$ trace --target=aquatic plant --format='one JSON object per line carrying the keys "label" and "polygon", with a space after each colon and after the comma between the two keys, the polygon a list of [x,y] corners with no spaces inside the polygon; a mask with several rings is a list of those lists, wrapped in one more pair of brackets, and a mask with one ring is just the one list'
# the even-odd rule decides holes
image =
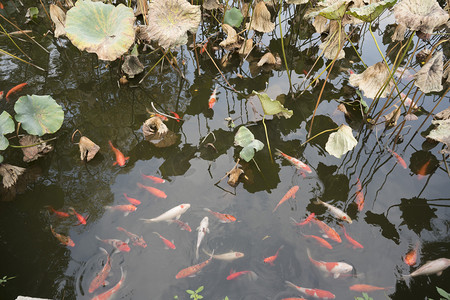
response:
{"label": "aquatic plant", "polygon": [[[436,288],[437,292],[444,298],[440,298],[440,300],[450,300],[450,293],[446,292],[444,289],[437,287]],[[434,299],[430,298],[428,299],[432,300]]]}
{"label": "aquatic plant", "polygon": [[362,295],[362,297],[355,297],[355,300],[373,300],[373,298],[368,296],[370,295],[367,294],[367,293],[363,292]]}
{"label": "aquatic plant", "polygon": [[202,292],[204,288],[204,286],[200,286],[194,291],[189,289],[185,291],[190,295],[190,298],[196,300],[203,299],[203,296],[199,293]]}
{"label": "aquatic plant", "polygon": [[9,277],[5,275],[5,276],[2,277],[4,278],[0,278],[0,286],[4,286],[6,282],[12,279],[16,278],[16,276],[10,277]]}

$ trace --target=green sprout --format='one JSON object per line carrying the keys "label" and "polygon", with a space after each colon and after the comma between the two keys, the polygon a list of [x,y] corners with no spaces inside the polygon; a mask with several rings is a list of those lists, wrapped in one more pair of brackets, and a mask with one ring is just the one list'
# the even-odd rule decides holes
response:
{"label": "green sprout", "polygon": [[199,293],[203,291],[204,287],[205,286],[201,286],[194,291],[192,290],[186,290],[187,293],[190,294],[190,298],[195,300],[202,299],[203,299],[203,296],[199,294]]}

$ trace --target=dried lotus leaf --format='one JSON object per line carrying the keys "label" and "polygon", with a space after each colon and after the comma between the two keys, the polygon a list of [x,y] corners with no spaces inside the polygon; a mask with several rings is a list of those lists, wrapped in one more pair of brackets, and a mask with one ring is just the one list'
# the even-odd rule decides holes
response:
{"label": "dried lotus leaf", "polygon": [[8,189],[14,185],[17,181],[19,176],[23,174],[23,172],[27,169],[7,164],[0,164],[0,174],[3,178],[3,186],[7,189]]}
{"label": "dried lotus leaf", "polygon": [[45,156],[43,155],[53,150],[53,146],[49,145],[48,145],[41,139],[37,136],[31,135],[24,135],[19,141],[20,146],[25,146],[36,145],[34,146],[21,148],[24,155],[23,160],[23,161],[28,162],[36,160],[40,157]]}
{"label": "dried lotus leaf", "polygon": [[239,50],[239,54],[242,55],[247,56],[251,51],[253,47],[253,39],[247,39],[245,43],[244,42]]}
{"label": "dried lotus leaf", "polygon": [[428,61],[414,76],[416,79],[414,85],[418,87],[422,92],[426,93],[433,92],[437,92],[442,91],[443,87],[441,83],[443,75],[443,52],[439,51],[431,58]]}
{"label": "dried lotus leaf", "polygon": [[[389,77],[389,71],[384,62],[379,62],[367,68],[363,73],[359,74],[354,73],[350,75],[349,80],[350,85],[357,87],[363,91],[366,97],[374,99],[382,88]],[[394,84],[394,83],[391,79],[388,85],[383,92],[379,97],[386,97],[390,92]]]}
{"label": "dried lotus leaf", "polygon": [[228,175],[229,177],[228,181],[227,182],[230,186],[235,187],[238,185],[239,181],[239,176],[245,172],[240,168],[235,168],[231,170]]}
{"label": "dried lotus leaf", "polygon": [[155,116],[148,119],[143,123],[143,128],[142,126],[144,138],[148,140],[156,139],[160,139],[166,135],[168,131],[167,127],[163,122],[161,118],[157,116]]}
{"label": "dried lotus leaf", "polygon": [[140,62],[138,57],[134,55],[129,55],[125,56],[124,61],[121,68],[123,72],[129,76],[129,78],[134,78],[135,75],[142,73],[144,69],[144,65]]}
{"label": "dried lotus leaf", "polygon": [[265,64],[274,64],[276,63],[276,59],[274,55],[272,53],[268,52],[269,53],[264,54],[261,58],[257,64],[259,67]]}
{"label": "dried lotus leaf", "polygon": [[386,122],[386,126],[396,126],[397,124],[397,122],[401,114],[401,112],[396,105],[394,105],[395,109],[391,112],[390,113],[385,115],[384,117]]}
{"label": "dried lotus leaf", "polygon": [[265,33],[273,31],[275,27],[275,25],[271,20],[271,15],[264,2],[265,1],[260,1],[255,7],[254,9],[253,16],[250,29],[252,29],[256,31],[263,32]]}
{"label": "dried lotus leaf", "polygon": [[79,147],[81,155],[80,156],[81,160],[86,160],[88,162],[94,158],[94,157],[100,149],[100,147],[88,138],[84,136],[83,135],[80,139],[79,143]]}
{"label": "dried lotus leaf", "polygon": [[53,22],[55,24],[55,28],[54,35],[56,39],[60,36],[64,36],[66,34],[65,27],[66,14],[65,13],[61,8],[56,5],[52,4],[50,4],[50,17]]}
{"label": "dried lotus leaf", "polygon": [[235,48],[239,48],[240,47],[239,43],[242,38],[237,34],[233,27],[227,24],[223,24],[222,26],[224,31],[227,35],[227,38],[219,44],[222,47],[228,50],[231,50]]}
{"label": "dried lotus leaf", "polygon": [[392,36],[392,40],[395,41],[403,41],[405,37],[405,35],[407,28],[406,26],[402,24],[398,24]]}
{"label": "dried lotus leaf", "polygon": [[203,3],[203,8],[207,10],[212,10],[216,9],[220,7],[219,2],[218,0],[205,0]]}

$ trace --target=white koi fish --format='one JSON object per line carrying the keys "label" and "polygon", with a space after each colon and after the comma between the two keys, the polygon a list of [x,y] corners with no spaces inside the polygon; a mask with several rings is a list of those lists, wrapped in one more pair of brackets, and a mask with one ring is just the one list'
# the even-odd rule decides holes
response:
{"label": "white koi fish", "polygon": [[406,277],[413,277],[421,275],[429,275],[436,274],[440,276],[444,270],[450,266],[450,259],[446,258],[440,258],[426,263],[422,266],[413,272],[409,275],[403,275]]}
{"label": "white koi fish", "polygon": [[353,270],[352,266],[346,263],[340,262],[331,262],[317,261],[312,258],[309,249],[307,249],[307,254],[310,261],[320,270],[327,273],[328,274],[333,274],[333,278],[337,278],[342,274],[347,273]]}
{"label": "white koi fish", "polygon": [[351,224],[352,222],[351,218],[344,212],[338,208],[334,206],[324,202],[317,198],[315,202],[314,203],[316,204],[320,204],[326,207],[330,212],[332,214],[337,218],[341,220],[345,221]]}
{"label": "white koi fish", "polygon": [[207,233],[209,233],[209,227],[208,229],[209,223],[209,219],[208,217],[204,217],[200,223],[199,227],[197,228],[198,234],[198,236],[196,248],[196,259],[200,258],[199,257],[199,252],[198,254],[199,247],[202,241],[206,234]]}
{"label": "white koi fish", "polygon": [[227,253],[220,254],[214,255],[210,253],[209,253],[204,249],[202,249],[205,254],[209,256],[212,256],[214,259],[226,261],[232,261],[239,258],[244,257],[244,253],[239,252],[231,251]]}
{"label": "white koi fish", "polygon": [[170,223],[173,219],[179,219],[181,215],[187,211],[190,207],[190,204],[184,203],[186,204],[181,204],[171,209],[166,212],[155,218],[149,219],[141,219],[143,218],[139,219],[142,220],[146,223],[150,223],[157,222],[166,221]]}
{"label": "white koi fish", "polygon": [[285,281],[286,285],[287,285],[297,290],[302,293],[318,299],[335,299],[335,295],[329,291],[317,289],[304,288],[304,287],[297,286],[291,282],[287,281]]}

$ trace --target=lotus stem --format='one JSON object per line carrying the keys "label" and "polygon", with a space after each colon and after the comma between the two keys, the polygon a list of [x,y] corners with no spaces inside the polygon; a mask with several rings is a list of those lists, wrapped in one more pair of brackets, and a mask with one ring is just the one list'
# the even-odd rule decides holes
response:
{"label": "lotus stem", "polygon": [[269,151],[269,153],[272,163],[274,162],[273,157],[271,151],[270,143],[269,141],[267,128],[265,122],[265,116],[264,114],[262,121],[265,131],[266,139]]}
{"label": "lotus stem", "polygon": [[4,54],[8,55],[16,59],[32,66],[42,71],[46,72],[47,71],[42,68],[30,62],[24,60],[8,52],[1,49],[0,48],[0,52]]}
{"label": "lotus stem", "polygon": [[11,41],[22,53],[23,54],[30,60],[32,60],[31,57],[28,56],[14,41],[11,37],[6,31],[2,25],[0,24],[1,29],[2,29],[5,34]]}
{"label": "lotus stem", "polygon": [[305,145],[305,144],[309,142],[320,135],[327,132],[339,130],[340,129],[342,125],[336,128],[330,129],[328,129],[323,131],[306,140],[305,142],[301,144],[301,147]]}
{"label": "lotus stem", "polygon": [[56,137],[52,137],[54,138],[51,138],[47,140],[42,141],[38,143],[29,145],[10,145],[12,144],[8,145],[13,148],[28,148],[40,145],[41,144],[49,142],[54,140],[58,138]]}
{"label": "lotus stem", "polygon": [[[283,34],[281,20],[281,16],[282,4],[283,0],[280,0],[280,7],[278,12],[279,26],[280,30],[280,34],[282,50],[285,66],[287,73],[288,78],[290,87],[290,90],[292,90],[292,85],[290,73],[289,68],[287,62],[284,44]],[[269,147],[269,151],[270,153],[270,149]]]}
{"label": "lotus stem", "polygon": [[239,93],[239,92],[234,89],[223,74],[222,72],[217,65],[214,60],[211,56],[207,50],[208,49],[205,49],[205,53],[207,53],[207,54],[221,75],[221,76],[227,84],[234,92]]}
{"label": "lotus stem", "polygon": [[144,80],[152,71],[162,60],[166,55],[167,54],[163,52],[164,54],[152,67],[144,76],[139,82],[138,84],[141,84]]}
{"label": "lotus stem", "polygon": [[47,10],[44,5],[42,1],[43,0],[39,0],[41,5],[42,5],[42,6],[44,10],[46,15],[50,22],[52,22],[52,21],[47,11]]}
{"label": "lotus stem", "polygon": [[352,47],[362,63],[366,69],[368,68],[364,61],[363,60],[359,53],[356,49],[350,38],[345,31],[344,29],[344,33],[346,36],[346,38],[350,43]]}

